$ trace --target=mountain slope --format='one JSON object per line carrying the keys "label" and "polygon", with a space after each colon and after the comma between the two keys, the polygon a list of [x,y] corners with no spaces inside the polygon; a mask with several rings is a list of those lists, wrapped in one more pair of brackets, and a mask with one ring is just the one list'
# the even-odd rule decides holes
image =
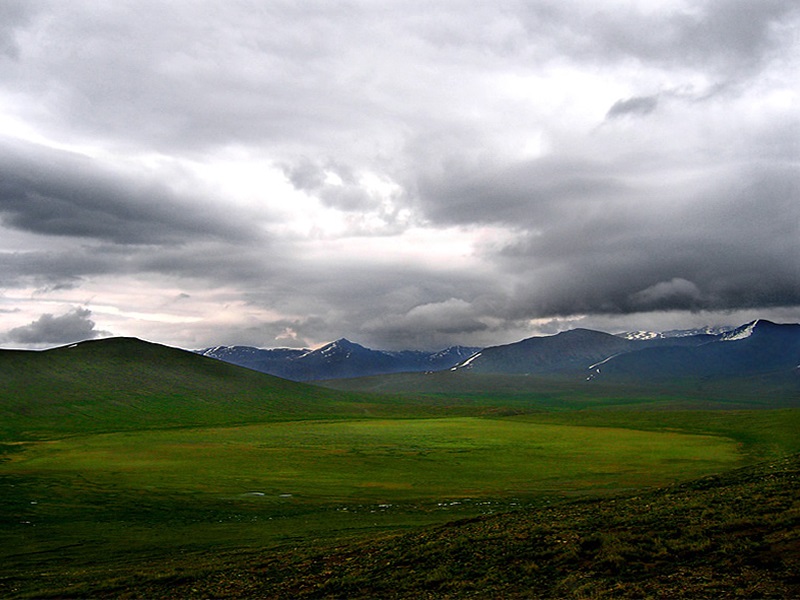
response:
{"label": "mountain slope", "polygon": [[636,335],[627,334],[616,336],[592,330],[576,329],[549,336],[531,338],[512,344],[486,348],[455,367],[452,371],[482,374],[508,374],[556,377],[569,381],[587,380],[592,382],[649,384],[682,383],[690,381],[715,382],[738,382],[748,377],[752,386],[800,388],[800,324],[777,324],[764,320],[758,320],[732,330],[717,334],[702,333],[684,336]]}
{"label": "mountain slope", "polygon": [[691,347],[652,347],[611,357],[593,371],[593,379],[606,381],[688,379],[720,380],[764,376],[778,377],[791,381],[792,376],[797,377],[800,364],[800,324],[778,324],[763,320],[758,320],[716,337],[712,341]]}
{"label": "mountain slope", "polygon": [[315,350],[281,349],[264,349],[242,346],[222,346],[198,351],[200,354],[294,381],[308,381],[357,377],[404,372],[417,372],[448,369],[475,352],[476,348],[451,347],[438,352],[410,351],[391,352],[370,349],[342,338]]}
{"label": "mountain slope", "polygon": [[283,372],[284,366],[287,362],[297,359],[311,351],[307,349],[277,348],[271,349],[263,349],[247,346],[217,346],[196,351],[198,354],[254,370],[280,377],[287,378]]}
{"label": "mountain slope", "polygon": [[357,409],[345,407],[347,402],[362,398],[284,380],[182,350],[129,338],[111,338],[84,342],[45,351],[0,350],[0,434],[45,431],[104,431],[153,427],[231,424],[248,421],[331,416]]}
{"label": "mountain slope", "polygon": [[583,329],[575,329],[550,336],[529,338],[516,343],[486,348],[453,369],[479,373],[530,374],[534,375],[580,371],[595,362],[603,360],[617,353],[629,351],[636,347],[636,342],[598,331]]}

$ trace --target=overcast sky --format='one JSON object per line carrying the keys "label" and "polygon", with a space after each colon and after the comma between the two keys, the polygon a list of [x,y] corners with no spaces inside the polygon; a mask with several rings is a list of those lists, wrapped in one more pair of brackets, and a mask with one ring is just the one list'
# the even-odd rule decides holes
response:
{"label": "overcast sky", "polygon": [[743,323],[757,317],[800,322],[800,4],[795,0],[611,0],[298,2],[294,1],[2,0],[0,4],[0,347],[48,347],[99,336],[126,335],[191,349],[220,344],[309,347],[343,336],[373,348],[437,349],[453,344],[486,346],[581,326],[614,331]]}

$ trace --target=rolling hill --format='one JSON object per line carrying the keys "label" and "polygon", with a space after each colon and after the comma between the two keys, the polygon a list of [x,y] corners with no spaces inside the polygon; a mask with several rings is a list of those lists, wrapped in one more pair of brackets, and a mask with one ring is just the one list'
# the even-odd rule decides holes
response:
{"label": "rolling hill", "polygon": [[305,418],[321,418],[362,414],[366,398],[289,381],[181,350],[132,338],[107,338],[41,351],[0,350],[0,435],[13,431],[35,436],[42,432],[112,431],[128,429],[221,425],[245,422]]}

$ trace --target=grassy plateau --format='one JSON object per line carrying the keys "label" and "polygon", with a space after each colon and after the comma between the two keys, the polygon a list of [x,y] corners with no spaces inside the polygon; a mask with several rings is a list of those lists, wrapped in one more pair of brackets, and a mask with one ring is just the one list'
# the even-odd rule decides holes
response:
{"label": "grassy plateau", "polygon": [[714,399],[713,410],[701,399],[667,397],[617,389],[594,397],[564,388],[464,395],[464,390],[384,394],[295,384],[181,351],[135,340],[115,338],[45,352],[0,352],[0,596],[7,598],[84,597],[442,598],[447,597],[785,597],[799,594],[800,502],[797,454],[800,450],[800,410],[737,397],[733,409]]}

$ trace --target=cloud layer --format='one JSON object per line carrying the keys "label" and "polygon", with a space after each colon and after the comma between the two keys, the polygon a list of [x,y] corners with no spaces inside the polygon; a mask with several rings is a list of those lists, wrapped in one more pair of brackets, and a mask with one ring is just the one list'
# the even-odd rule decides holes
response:
{"label": "cloud layer", "polygon": [[226,343],[314,345],[343,335],[374,347],[438,348],[453,343],[485,345],[578,325],[610,329],[673,328],[704,323],[736,323],[753,315],[800,322],[800,110],[800,10],[793,0],[566,3],[552,1],[483,3],[354,2],[345,5],[233,2],[11,2],[0,7],[0,321],[7,346],[66,341],[53,328],[90,337],[99,330],[189,347]]}
{"label": "cloud layer", "polygon": [[80,341],[95,338],[106,333],[95,329],[95,323],[90,318],[91,310],[79,308],[60,316],[54,316],[50,314],[44,314],[37,320],[27,325],[11,329],[7,334],[8,342],[33,346],[44,345],[48,346]]}

